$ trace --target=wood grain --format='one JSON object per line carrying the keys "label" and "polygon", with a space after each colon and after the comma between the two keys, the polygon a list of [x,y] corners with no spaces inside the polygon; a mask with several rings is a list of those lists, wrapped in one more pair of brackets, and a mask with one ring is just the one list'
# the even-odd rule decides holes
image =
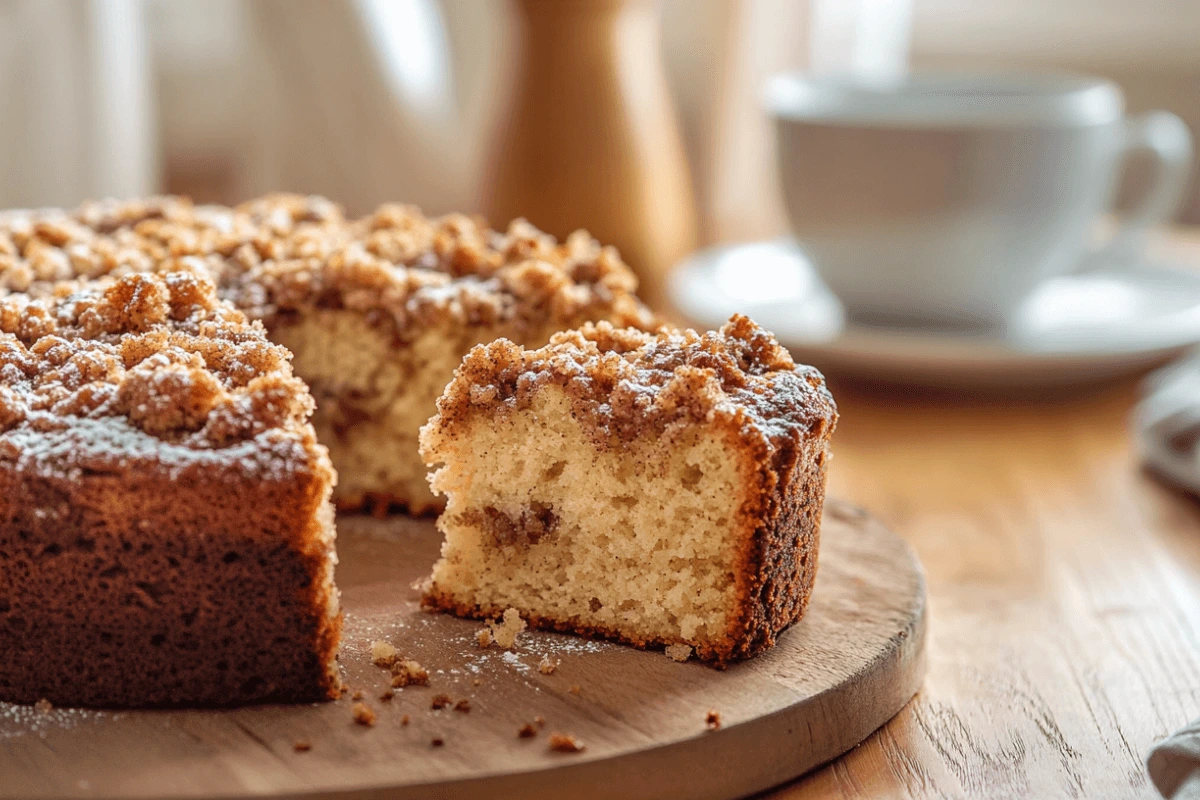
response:
{"label": "wood grain", "polygon": [[[474,797],[735,797],[777,785],[853,747],[901,708],[918,688],[923,668],[925,597],[921,569],[903,542],[853,506],[828,503],[817,583],[809,613],[771,652],[722,672],[694,663],[678,664],[657,653],[552,634],[526,634],[513,653],[475,645],[478,623],[419,611],[411,583],[427,573],[441,541],[430,522],[343,517],[339,522],[339,575],[348,625],[340,658],[346,680],[377,714],[377,725],[367,728],[352,722],[352,694],[339,702],[301,706],[266,706],[220,711],[95,712],[0,705],[0,798],[165,798],[299,796],[350,798]],[[389,702],[378,699],[388,686],[387,673],[369,663],[371,642],[386,639],[430,669],[430,686],[399,689]],[[587,744],[582,754],[549,753],[546,736],[555,730],[571,733]],[[470,713],[431,709],[431,698],[441,693],[470,701]],[[517,729],[541,715],[548,723],[535,739],[518,739]],[[562,661],[552,675],[541,674],[537,665],[544,654]],[[709,708],[721,715],[721,729],[705,730]],[[296,752],[295,742],[311,743],[311,750]]]}
{"label": "wood grain", "polygon": [[1200,714],[1200,508],[1194,500],[1165,488],[1143,473],[1129,440],[1127,414],[1137,394],[1131,383],[1080,396],[1025,402],[888,394],[835,385],[842,418],[833,444],[832,491],[867,505],[915,547],[928,573],[931,619],[928,675],[921,693],[893,721],[843,758],[773,795],[788,800],[822,797],[1155,797],[1142,763],[1150,744]]}

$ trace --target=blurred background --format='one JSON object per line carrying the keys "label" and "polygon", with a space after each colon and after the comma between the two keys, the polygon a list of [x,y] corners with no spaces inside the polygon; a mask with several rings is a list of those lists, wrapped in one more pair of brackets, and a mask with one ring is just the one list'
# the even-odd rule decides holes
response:
{"label": "blurred background", "polygon": [[[6,125],[0,159],[0,206],[71,205],[89,196],[179,192],[207,201],[235,202],[258,192],[281,188],[324,193],[361,212],[385,200],[404,199],[433,212],[480,208],[485,154],[512,84],[516,7],[502,0],[4,0],[0,5],[0,100],[7,120],[28,119],[28,126]],[[661,4],[663,62],[689,161],[703,242],[778,234],[786,225],[776,197],[771,132],[757,100],[762,81],[776,70],[799,68],[877,72],[910,68],[1013,68],[1064,69],[1111,78],[1125,90],[1130,111],[1165,107],[1200,130],[1200,3],[1180,0],[667,0]],[[1193,182],[1179,219],[1200,223],[1200,191]],[[1139,180],[1134,168],[1121,193],[1136,195]]]}
{"label": "blurred background", "polygon": [[[1120,276],[1077,261],[1088,229],[1076,220],[1046,221],[1068,210],[1098,230],[1160,188],[1162,209],[1142,230],[1174,231],[1167,239],[1193,263],[1200,252],[1200,183],[1193,178],[1187,130],[1200,130],[1200,4],[1192,0],[236,0],[0,0],[0,190],[0,207],[72,206],[87,198],[169,192],[226,205],[278,189],[326,195],[358,215],[390,200],[416,204],[429,213],[480,212],[499,228],[518,215],[561,237],[577,226],[616,246],[642,278],[647,301],[708,327],[742,310],[776,331],[793,352],[828,371],[923,385],[1041,385],[1094,380],[1153,366],[1200,340],[1200,280],[1161,270],[1140,237],[1122,256]],[[998,87],[1012,73],[1071,73],[1109,80],[1118,106],[1111,141],[1084,159],[1069,124],[1045,135],[1036,120],[996,120],[986,86],[959,95],[949,121],[852,121],[824,132],[819,118],[791,126],[815,138],[794,144],[793,164],[780,164],[781,112],[765,107],[765,86],[780,73],[888,84],[909,75],[983,73]],[[925,315],[918,338],[896,314],[905,304]],[[1034,93],[1005,102],[1018,117],[1042,100]],[[965,321],[991,333],[966,339],[945,324]],[[1175,150],[1174,178],[1163,187],[1163,147]],[[1130,152],[1122,142],[1134,129],[1144,141]],[[896,88],[892,113],[913,98]],[[758,243],[758,248],[714,252],[733,243]],[[1052,100],[1061,110],[1072,102],[1065,89]],[[948,140],[954,127],[982,132]],[[867,304],[844,289],[869,289]],[[880,256],[905,253],[894,265]]]}

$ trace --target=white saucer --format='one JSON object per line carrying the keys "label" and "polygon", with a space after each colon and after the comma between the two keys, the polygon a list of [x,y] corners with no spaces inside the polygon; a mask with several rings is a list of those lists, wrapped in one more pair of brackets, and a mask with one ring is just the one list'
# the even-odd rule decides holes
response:
{"label": "white saucer", "polygon": [[960,332],[870,326],[846,321],[841,304],[822,283],[793,239],[718,247],[694,254],[672,273],[668,287],[673,305],[703,327],[719,327],[732,313],[743,313],[774,333],[798,360],[813,364],[833,375],[864,377],[905,384],[957,388],[984,386],[1012,388],[1062,386],[1106,379],[1159,364],[1200,340],[1200,275],[1160,266],[1143,265],[1120,271],[1110,269],[1048,280],[1016,312],[1006,332]]}

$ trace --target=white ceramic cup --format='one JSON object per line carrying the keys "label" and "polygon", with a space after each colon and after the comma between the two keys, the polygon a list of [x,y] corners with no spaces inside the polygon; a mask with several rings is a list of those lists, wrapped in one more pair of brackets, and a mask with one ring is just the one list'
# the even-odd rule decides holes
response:
{"label": "white ceramic cup", "polygon": [[1187,184],[1192,155],[1191,136],[1183,120],[1164,110],[1126,118],[1121,90],[1104,80],[1056,75],[917,75],[894,81],[868,84],[848,78],[778,75],[767,84],[766,105],[776,124],[780,178],[793,233],[852,318],[931,325],[1003,325],[1018,303],[1046,278],[1082,268],[1097,218],[1109,209],[1124,159],[1133,151],[1147,151],[1155,160],[1154,178],[1138,207],[1126,215],[1109,246],[1126,257],[1137,257],[1148,229],[1168,219],[1177,207]]}

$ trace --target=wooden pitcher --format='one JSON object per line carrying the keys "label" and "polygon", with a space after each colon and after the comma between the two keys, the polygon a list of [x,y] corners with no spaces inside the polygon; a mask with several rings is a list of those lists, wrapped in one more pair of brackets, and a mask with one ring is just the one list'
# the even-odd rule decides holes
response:
{"label": "wooden pitcher", "polygon": [[490,157],[484,211],[495,226],[519,216],[560,237],[584,227],[603,243],[615,245],[642,281],[642,294],[652,305],[661,302],[665,272],[696,245],[696,210],[685,156],[661,60],[657,4],[651,0],[516,0],[518,36],[515,85],[510,108],[502,118]]}

